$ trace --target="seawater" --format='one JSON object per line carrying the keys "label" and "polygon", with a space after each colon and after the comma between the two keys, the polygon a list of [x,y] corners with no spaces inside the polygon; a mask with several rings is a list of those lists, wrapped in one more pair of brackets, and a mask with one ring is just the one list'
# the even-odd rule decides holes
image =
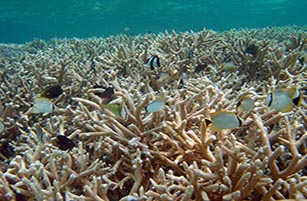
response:
{"label": "seawater", "polygon": [[273,26],[300,25],[299,26],[307,25],[307,0],[154,0],[150,1],[142,0],[54,0],[50,1],[44,0],[0,0],[0,43],[23,43],[38,38],[44,39],[57,38],[67,38],[76,37],[81,38],[94,37],[103,37],[122,33],[134,35],[150,32],[156,33],[168,30],[184,31],[191,30],[197,31],[203,28],[212,29],[216,31],[221,31],[236,28],[255,28]]}

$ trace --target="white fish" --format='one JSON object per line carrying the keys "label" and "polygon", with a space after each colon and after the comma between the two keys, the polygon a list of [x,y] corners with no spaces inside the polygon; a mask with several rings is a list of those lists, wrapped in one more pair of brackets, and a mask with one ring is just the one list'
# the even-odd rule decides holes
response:
{"label": "white fish", "polygon": [[156,75],[156,81],[160,83],[164,83],[168,82],[171,78],[170,74],[167,72],[162,72],[164,71],[160,72]]}
{"label": "white fish", "polygon": [[32,106],[31,112],[34,113],[50,113],[56,111],[56,108],[50,99],[42,97],[37,97],[39,98],[35,98],[33,108]]}
{"label": "white fish", "polygon": [[293,108],[294,104],[295,106],[299,106],[302,101],[302,96],[300,92],[295,88],[283,88],[281,89],[277,89],[271,93],[270,94],[267,99],[268,105],[270,107],[273,109],[278,110],[285,113],[290,112]]}
{"label": "white fish", "polygon": [[225,129],[233,129],[238,127],[242,125],[242,121],[240,119],[235,113],[226,111],[219,111],[210,114],[211,120],[205,119],[204,122],[203,121],[205,127],[206,127],[210,126],[212,130],[219,131]]}
{"label": "white fish", "polygon": [[254,100],[252,98],[248,97],[244,97],[238,102],[237,106],[239,111],[249,112],[253,110],[255,106]]}
{"label": "white fish", "polygon": [[147,113],[151,113],[158,112],[163,110],[165,105],[165,100],[163,99],[159,99],[155,100],[151,102],[147,105],[145,109]]}

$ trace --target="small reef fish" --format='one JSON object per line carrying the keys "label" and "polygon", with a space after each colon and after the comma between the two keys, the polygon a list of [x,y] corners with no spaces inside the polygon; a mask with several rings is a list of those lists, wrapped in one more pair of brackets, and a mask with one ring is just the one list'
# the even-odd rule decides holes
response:
{"label": "small reef fish", "polygon": [[104,104],[103,103],[102,108],[104,108],[111,111],[114,114],[119,117],[120,117],[125,120],[128,118],[128,112],[126,107],[125,106],[124,102],[120,103],[122,104],[114,103],[108,104]]}
{"label": "small reef fish", "polygon": [[103,98],[112,98],[113,97],[115,92],[113,87],[109,87],[105,89],[105,91],[100,94],[100,97]]}
{"label": "small reef fish", "polygon": [[70,151],[75,145],[72,140],[67,137],[63,135],[57,135],[56,138],[56,142],[59,149],[66,151],[66,150]]}
{"label": "small reef fish", "polygon": [[252,98],[248,97],[242,97],[240,101],[237,103],[237,107],[239,111],[248,112],[252,111],[254,109],[255,105],[254,100]]}
{"label": "small reef fish", "polygon": [[245,53],[253,55],[253,56],[257,54],[258,50],[258,47],[254,44],[249,45],[247,48],[246,46]]}
{"label": "small reef fish", "polygon": [[38,141],[43,144],[44,143],[46,142],[47,138],[47,136],[41,127],[36,127],[35,131],[37,138]]}
{"label": "small reef fish", "polygon": [[105,99],[108,98],[113,98],[115,93],[115,92],[113,87],[106,87],[108,88],[99,85],[95,85],[94,84],[93,89],[104,89],[104,91],[100,92],[101,91],[94,92],[94,94],[100,97]]}
{"label": "small reef fish", "polygon": [[208,66],[209,65],[205,62],[202,64],[197,65],[194,69],[194,73],[199,73],[205,70]]}
{"label": "small reef fish", "polygon": [[161,66],[160,58],[157,56],[152,56],[148,58],[145,62],[145,64],[149,66],[151,70],[155,70],[154,69]]}
{"label": "small reef fish", "polygon": [[64,92],[61,86],[57,85],[52,85],[54,86],[49,86],[44,89],[41,93],[41,97],[50,98],[48,99],[53,99],[58,97]]}
{"label": "small reef fish", "polygon": [[226,62],[222,64],[222,70],[224,71],[233,72],[237,71],[239,67],[237,65],[230,61],[231,62]]}
{"label": "small reef fish", "polygon": [[90,66],[90,70],[94,72],[96,72],[96,65],[95,61],[92,61]]}
{"label": "small reef fish", "polygon": [[277,89],[270,93],[267,99],[268,105],[270,107],[273,109],[280,111],[284,113],[290,112],[293,108],[293,106],[299,106],[301,103],[303,99],[303,97],[301,93],[295,88],[284,88],[280,89]]}
{"label": "small reef fish", "polygon": [[165,106],[165,99],[157,99],[151,102],[145,107],[145,111],[148,113],[153,113],[158,112],[163,110]]}
{"label": "small reef fish", "polygon": [[[14,149],[13,147],[9,141],[3,140],[2,142],[1,140],[0,155],[3,156],[5,156],[7,158],[11,157],[16,155],[15,147]],[[2,157],[0,157],[2,158],[4,157]]]}
{"label": "small reef fish", "polygon": [[303,57],[302,57],[298,59],[299,64],[303,66],[305,62],[305,58]]}
{"label": "small reef fish", "polygon": [[2,133],[5,129],[5,127],[1,119],[0,120],[0,133]]}
{"label": "small reef fish", "polygon": [[155,78],[158,83],[167,83],[169,80],[170,82],[171,76],[168,72],[161,71],[163,72],[159,72],[156,76]]}
{"label": "small reef fish", "polygon": [[51,113],[57,110],[56,109],[56,108],[52,101],[50,99],[43,97],[39,97],[34,99],[34,104],[31,110],[31,113],[37,114],[40,113]]}
{"label": "small reef fish", "polygon": [[185,84],[184,85],[184,81],[182,77],[179,79],[178,85],[178,89],[180,89],[184,88]]}
{"label": "small reef fish", "polygon": [[177,80],[180,81],[181,77],[180,72],[176,70],[171,69],[167,71],[168,72],[164,71],[158,72],[155,77],[151,77],[151,88],[152,86],[155,90],[159,90],[161,86],[163,86]]}
{"label": "small reef fish", "polygon": [[211,120],[205,119],[203,123],[205,127],[209,127],[213,130],[215,131],[219,131],[225,129],[233,129],[241,126],[242,125],[242,121],[241,120],[234,112],[224,111],[219,111],[217,112],[211,113],[210,116]]}
{"label": "small reef fish", "polygon": [[187,53],[187,55],[189,59],[193,58],[194,54],[192,50],[189,50]]}

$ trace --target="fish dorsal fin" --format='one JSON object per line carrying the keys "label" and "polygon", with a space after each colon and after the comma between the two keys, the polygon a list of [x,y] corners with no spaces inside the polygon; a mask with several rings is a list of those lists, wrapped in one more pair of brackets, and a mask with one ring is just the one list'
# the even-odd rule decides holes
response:
{"label": "fish dorsal fin", "polygon": [[284,88],[276,90],[276,91],[280,91],[281,93],[281,91],[287,94],[288,97],[292,99],[296,94],[297,92],[297,88],[293,88],[295,87],[291,88]]}
{"label": "fish dorsal fin", "polygon": [[215,118],[220,115],[225,114],[231,115],[235,115],[235,113],[234,112],[219,110],[221,111],[214,112],[210,114],[211,118]]}

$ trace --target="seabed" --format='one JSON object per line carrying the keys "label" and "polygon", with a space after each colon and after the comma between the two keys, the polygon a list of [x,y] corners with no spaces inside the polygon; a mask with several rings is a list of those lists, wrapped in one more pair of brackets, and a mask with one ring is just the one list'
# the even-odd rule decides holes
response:
{"label": "seabed", "polygon": [[[220,33],[205,29],[198,32],[170,32],[132,36],[124,35],[111,36],[106,38],[34,40],[24,45],[0,44],[0,76],[1,82],[0,95],[0,136],[0,200],[76,200],[134,201],[157,200],[165,201],[182,200],[282,200],[286,199],[299,200],[307,199],[307,107],[305,102],[307,86],[307,27],[273,27],[273,28],[232,30]],[[286,114],[267,106],[267,96],[277,88],[296,88],[303,98],[303,102]],[[41,114],[30,112],[35,100],[47,86],[61,86],[64,92],[51,100],[55,110]],[[237,128],[215,130],[204,125],[205,119],[210,119],[210,114],[219,111],[231,112],[243,121]],[[237,105],[244,97],[249,97],[256,105],[249,111],[241,111]],[[146,112],[149,103],[157,99],[166,104],[153,112]],[[158,56],[162,66],[154,66],[152,70],[144,61],[152,56]],[[108,96],[102,95],[109,86],[115,92]],[[158,76],[165,72],[163,79]]]}

